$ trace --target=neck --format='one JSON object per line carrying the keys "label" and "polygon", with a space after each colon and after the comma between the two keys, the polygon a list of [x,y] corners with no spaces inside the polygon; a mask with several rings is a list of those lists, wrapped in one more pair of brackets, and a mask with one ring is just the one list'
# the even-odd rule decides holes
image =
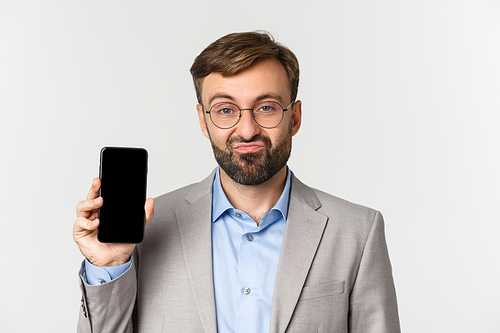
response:
{"label": "neck", "polygon": [[275,175],[270,179],[264,183],[259,185],[243,185],[236,182],[232,179],[220,168],[220,177],[222,187],[227,198],[234,208],[241,210],[249,214],[258,225],[260,220],[266,212],[270,210],[278,201],[283,191],[286,182],[287,174],[287,167],[285,166]]}

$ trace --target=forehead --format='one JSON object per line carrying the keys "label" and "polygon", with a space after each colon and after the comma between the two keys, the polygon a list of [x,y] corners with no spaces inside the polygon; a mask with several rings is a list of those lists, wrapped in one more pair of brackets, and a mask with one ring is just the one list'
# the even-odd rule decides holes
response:
{"label": "forehead", "polygon": [[289,103],[290,93],[288,77],[284,67],[277,59],[265,59],[256,63],[244,70],[234,75],[228,76],[223,76],[218,72],[213,72],[204,78],[201,86],[203,104],[210,105],[215,101],[219,99],[229,99],[235,102],[245,103],[255,102],[262,96],[276,96],[284,103]]}

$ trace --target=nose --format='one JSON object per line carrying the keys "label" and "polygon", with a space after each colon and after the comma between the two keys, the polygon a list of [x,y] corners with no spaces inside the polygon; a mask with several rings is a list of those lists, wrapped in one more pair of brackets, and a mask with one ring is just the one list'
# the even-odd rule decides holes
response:
{"label": "nose", "polygon": [[236,127],[235,131],[238,135],[246,140],[251,140],[255,135],[260,134],[261,128],[255,121],[253,117],[253,109],[241,109],[241,115]]}

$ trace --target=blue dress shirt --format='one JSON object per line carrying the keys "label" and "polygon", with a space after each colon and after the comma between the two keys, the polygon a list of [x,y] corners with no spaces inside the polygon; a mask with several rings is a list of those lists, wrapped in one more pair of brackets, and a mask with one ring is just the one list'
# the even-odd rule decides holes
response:
{"label": "blue dress shirt", "polygon": [[[212,189],[212,239],[213,273],[218,332],[222,333],[229,332],[242,333],[269,332],[271,307],[276,274],[287,217],[290,191],[291,173],[288,169],[285,187],[276,205],[261,218],[259,225],[244,211],[235,209],[230,203],[221,187],[219,168],[217,168]],[[120,276],[130,267],[131,261],[123,265],[111,267],[96,267],[86,260],[80,271],[85,280],[91,285],[102,284]]]}
{"label": "blue dress shirt", "polygon": [[218,168],[213,183],[212,216],[212,236],[213,270],[218,333],[231,332],[242,333],[269,332],[271,308],[275,279],[283,237],[285,229],[289,198],[291,173],[289,170],[283,193],[275,206],[264,215],[257,226],[256,222],[244,211],[235,209],[228,200],[221,186]]}

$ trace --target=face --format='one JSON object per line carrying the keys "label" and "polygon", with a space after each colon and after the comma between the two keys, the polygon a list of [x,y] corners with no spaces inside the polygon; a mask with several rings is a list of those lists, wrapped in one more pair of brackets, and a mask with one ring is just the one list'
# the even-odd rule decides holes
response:
{"label": "face", "polygon": [[[197,106],[201,129],[206,137],[210,139],[216,160],[224,173],[236,182],[245,185],[259,185],[270,179],[285,167],[291,152],[291,137],[296,134],[300,127],[301,117],[301,101],[296,102],[285,112],[283,121],[276,128],[268,129],[260,127],[253,118],[251,110],[243,110],[238,123],[230,129],[221,129],[215,126],[200,105]],[[242,109],[251,109],[260,102],[267,101],[276,101],[285,108],[291,103],[288,79],[285,69],[279,61],[272,59],[261,61],[234,76],[224,77],[219,73],[212,73],[205,77],[202,83],[202,96],[203,104],[207,110],[217,102],[230,102],[236,104]]]}

